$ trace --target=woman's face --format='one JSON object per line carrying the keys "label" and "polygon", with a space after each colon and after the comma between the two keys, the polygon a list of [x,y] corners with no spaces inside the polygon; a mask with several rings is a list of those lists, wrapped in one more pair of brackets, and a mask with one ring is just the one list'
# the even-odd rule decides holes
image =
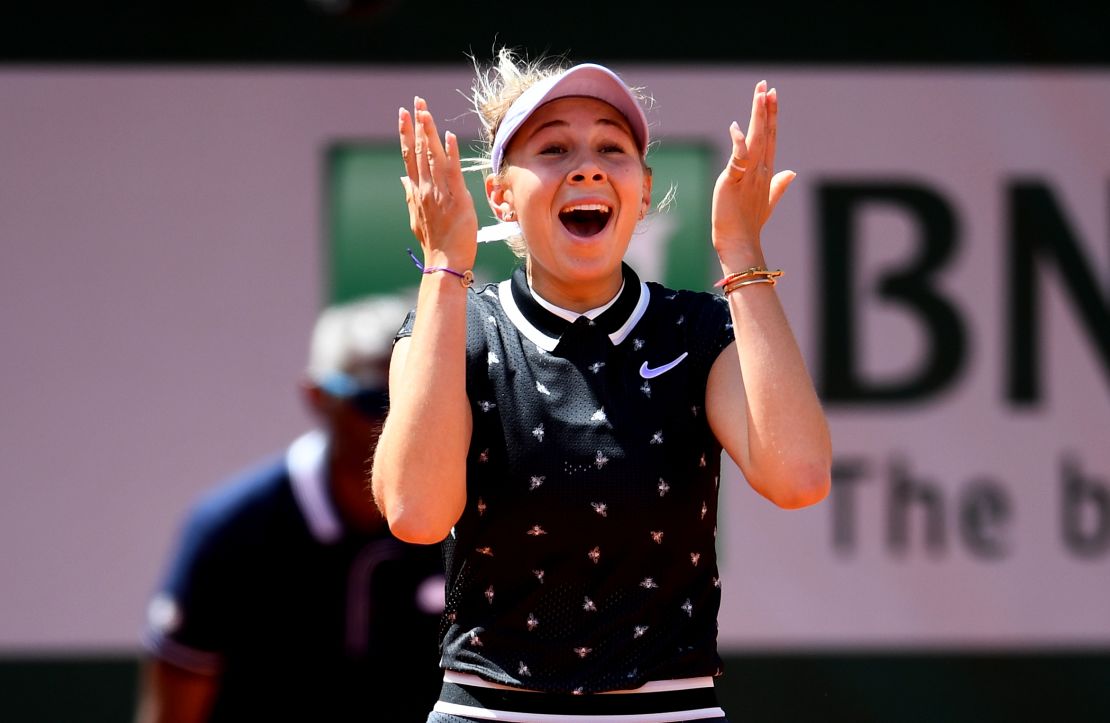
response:
{"label": "woman's face", "polygon": [[636,225],[650,202],[651,178],[644,166],[628,122],[620,112],[603,101],[582,97],[559,98],[538,108],[514,136],[506,153],[506,165],[501,178],[486,187],[493,205],[514,211],[525,238],[533,290],[553,303],[580,311],[605,303],[618,291],[621,280],[620,264]]}

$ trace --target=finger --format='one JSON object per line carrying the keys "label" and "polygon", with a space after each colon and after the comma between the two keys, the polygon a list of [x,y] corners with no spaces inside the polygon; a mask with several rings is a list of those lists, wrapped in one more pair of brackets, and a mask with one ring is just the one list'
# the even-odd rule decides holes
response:
{"label": "finger", "polygon": [[420,222],[419,207],[415,202],[412,181],[408,176],[401,176],[400,180],[405,193],[406,207],[408,212],[410,229],[419,241],[423,244],[423,236]]}
{"label": "finger", "polygon": [[760,95],[766,92],[767,88],[767,80],[762,80],[757,83],[753,92],[752,106],[748,129],[746,136],[750,139],[755,135],[756,131],[755,122],[761,110]]}
{"label": "finger", "polygon": [[772,213],[775,207],[797,175],[794,171],[786,170],[775,174],[772,178],[770,186],[768,216]]}
{"label": "finger", "polygon": [[423,106],[419,115],[421,127],[424,132],[424,151],[427,161],[430,180],[436,188],[445,188],[447,183],[444,171],[446,167],[444,147],[440,139],[434,118],[427,107],[426,101],[422,100]]}
{"label": "finger", "polygon": [[775,157],[777,145],[777,122],[778,108],[777,89],[772,88],[767,92],[766,101],[766,148],[764,154],[765,164],[770,168],[774,168]]}
{"label": "finger", "polygon": [[729,129],[732,140],[733,146],[727,170],[729,177],[735,181],[739,181],[747,170],[748,162],[748,151],[743,132],[740,129],[738,124],[734,120]]}
{"label": "finger", "polygon": [[427,147],[428,143],[424,123],[424,117],[426,113],[426,105],[422,98],[416,96],[414,100],[414,108],[413,115],[415,140],[414,145],[414,159],[417,170],[416,180],[422,185],[430,181],[430,170],[427,155]]}
{"label": "finger", "polygon": [[415,159],[415,136],[412,117],[408,110],[401,108],[398,114],[398,128],[401,150],[406,176],[411,179],[416,179],[418,175]]}
{"label": "finger", "polygon": [[463,198],[468,192],[462,172],[457,136],[449,131],[445,133],[444,142],[445,163],[447,167],[449,191],[454,198]]}
{"label": "finger", "polygon": [[748,150],[751,161],[762,171],[769,166],[765,159],[766,143],[767,106],[766,82],[760,84],[765,89],[755,94],[753,113],[750,124],[750,131],[747,137]]}

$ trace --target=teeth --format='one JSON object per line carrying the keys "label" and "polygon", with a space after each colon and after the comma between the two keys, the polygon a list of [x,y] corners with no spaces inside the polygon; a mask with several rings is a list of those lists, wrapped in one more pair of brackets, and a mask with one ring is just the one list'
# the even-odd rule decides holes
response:
{"label": "teeth", "polygon": [[579,211],[595,211],[605,213],[609,213],[611,209],[607,206],[602,204],[579,204],[566,207],[562,212],[565,213]]}

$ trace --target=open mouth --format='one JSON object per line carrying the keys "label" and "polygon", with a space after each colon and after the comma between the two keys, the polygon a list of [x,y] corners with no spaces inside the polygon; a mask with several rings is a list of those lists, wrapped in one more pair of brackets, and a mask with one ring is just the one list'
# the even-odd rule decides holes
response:
{"label": "open mouth", "polygon": [[569,206],[560,211],[559,217],[565,228],[575,236],[586,237],[598,234],[605,228],[611,217],[611,208],[605,204],[590,203]]}

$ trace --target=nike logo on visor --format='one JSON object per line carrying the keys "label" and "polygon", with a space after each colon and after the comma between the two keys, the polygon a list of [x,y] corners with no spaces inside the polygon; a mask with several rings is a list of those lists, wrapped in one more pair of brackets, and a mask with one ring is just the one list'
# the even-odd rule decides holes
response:
{"label": "nike logo on visor", "polygon": [[687,357],[688,353],[684,352],[677,358],[667,363],[655,368],[650,368],[646,360],[639,369],[639,373],[642,378],[649,379],[657,377],[673,369]]}

